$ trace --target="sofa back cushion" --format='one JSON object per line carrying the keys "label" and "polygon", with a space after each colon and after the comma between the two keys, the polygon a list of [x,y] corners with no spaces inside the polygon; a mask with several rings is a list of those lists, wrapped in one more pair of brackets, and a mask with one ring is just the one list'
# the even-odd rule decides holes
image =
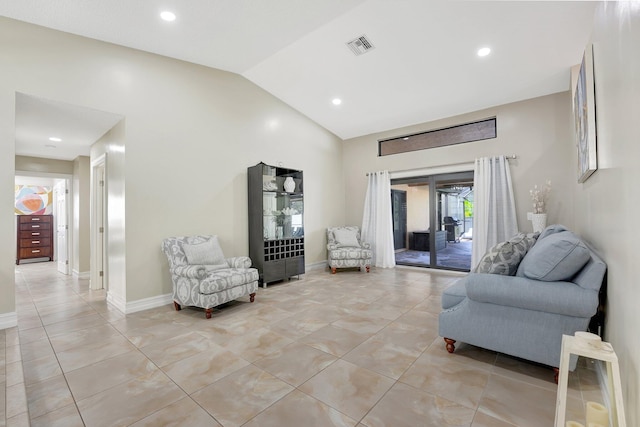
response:
{"label": "sofa back cushion", "polygon": [[543,281],[569,281],[589,260],[591,256],[590,250],[587,247],[579,238],[569,231],[564,231],[552,234],[538,240],[521,262],[519,272],[522,271],[522,275],[528,278]]}

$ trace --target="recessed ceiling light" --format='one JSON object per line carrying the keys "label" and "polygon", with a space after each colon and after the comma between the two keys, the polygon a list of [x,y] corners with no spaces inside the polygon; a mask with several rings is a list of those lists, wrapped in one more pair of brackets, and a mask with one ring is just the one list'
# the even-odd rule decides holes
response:
{"label": "recessed ceiling light", "polygon": [[176,19],[176,15],[173,12],[169,11],[162,11],[160,15],[162,19],[168,22],[171,22],[175,20]]}
{"label": "recessed ceiling light", "polygon": [[333,105],[337,105],[336,106],[341,104],[342,102],[343,101],[339,98],[334,98],[332,101]]}
{"label": "recessed ceiling light", "polygon": [[489,47],[484,47],[480,49],[479,49],[477,53],[478,56],[482,57],[486,56],[490,54],[491,50]]}
{"label": "recessed ceiling light", "polygon": [[61,138],[57,137],[50,137],[49,140],[55,142],[60,142],[62,141]]}

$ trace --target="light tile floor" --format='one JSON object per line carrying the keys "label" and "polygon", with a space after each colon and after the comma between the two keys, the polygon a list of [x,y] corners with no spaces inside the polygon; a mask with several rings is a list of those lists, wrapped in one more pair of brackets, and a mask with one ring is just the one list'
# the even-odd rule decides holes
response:
{"label": "light tile floor", "polygon": [[[245,298],[214,310],[212,319],[206,320],[202,310],[188,308],[176,313],[171,305],[126,316],[106,304],[104,291],[89,291],[88,282],[57,273],[52,262],[16,266],[16,293],[18,327],[2,331],[0,343],[3,391],[10,394],[5,408],[6,426],[63,426],[236,426],[261,427],[318,426],[399,427],[408,426],[537,427],[554,425],[556,390],[551,369],[460,343],[453,355],[447,353],[437,330],[441,291],[460,277],[446,273],[410,268],[372,269],[371,273],[344,270],[335,275],[317,269],[295,280],[260,288],[253,305]],[[583,400],[601,400],[595,370],[583,359],[571,377],[568,419],[583,421]],[[20,381],[20,359],[29,413],[20,410],[20,394],[8,391]]]}

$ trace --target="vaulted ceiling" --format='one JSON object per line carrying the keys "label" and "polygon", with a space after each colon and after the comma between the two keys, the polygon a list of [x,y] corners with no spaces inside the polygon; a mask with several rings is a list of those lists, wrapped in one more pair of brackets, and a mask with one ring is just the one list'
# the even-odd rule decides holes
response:
{"label": "vaulted ceiling", "polygon": [[[184,2],[161,0],[22,0],[0,2],[0,15],[91,38],[97,39],[240,74],[342,138],[346,139],[442,118],[569,89],[570,67],[580,62],[591,31],[595,2],[512,1],[383,0],[191,0]],[[365,53],[356,57],[346,43],[363,35],[374,45]],[[175,22],[165,22],[158,16],[165,9],[176,14]],[[477,50],[488,46],[492,52],[481,58]],[[339,106],[331,102],[336,98],[342,99]]]}

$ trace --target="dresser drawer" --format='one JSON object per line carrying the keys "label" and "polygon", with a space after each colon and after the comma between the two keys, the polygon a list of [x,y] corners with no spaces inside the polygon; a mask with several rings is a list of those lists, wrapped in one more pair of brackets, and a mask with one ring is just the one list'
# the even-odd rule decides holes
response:
{"label": "dresser drawer", "polygon": [[41,257],[51,257],[51,247],[46,247],[20,248],[19,253],[19,258],[21,259]]}
{"label": "dresser drawer", "polygon": [[31,223],[50,223],[53,216],[49,215],[21,215],[20,214],[19,219],[20,224]]}
{"label": "dresser drawer", "polygon": [[33,230],[37,231],[39,230],[46,231],[51,230],[51,225],[49,222],[41,223],[34,222],[32,223],[20,223],[19,227],[21,231],[26,231]]}
{"label": "dresser drawer", "polygon": [[35,238],[21,239],[20,242],[20,247],[22,248],[26,248],[49,247],[51,244],[51,239],[47,237],[48,238],[39,238]]}
{"label": "dresser drawer", "polygon": [[49,238],[51,234],[49,230],[45,230],[35,229],[34,230],[26,231],[22,231],[24,230],[19,231],[19,238],[20,240],[24,239],[39,238]]}

